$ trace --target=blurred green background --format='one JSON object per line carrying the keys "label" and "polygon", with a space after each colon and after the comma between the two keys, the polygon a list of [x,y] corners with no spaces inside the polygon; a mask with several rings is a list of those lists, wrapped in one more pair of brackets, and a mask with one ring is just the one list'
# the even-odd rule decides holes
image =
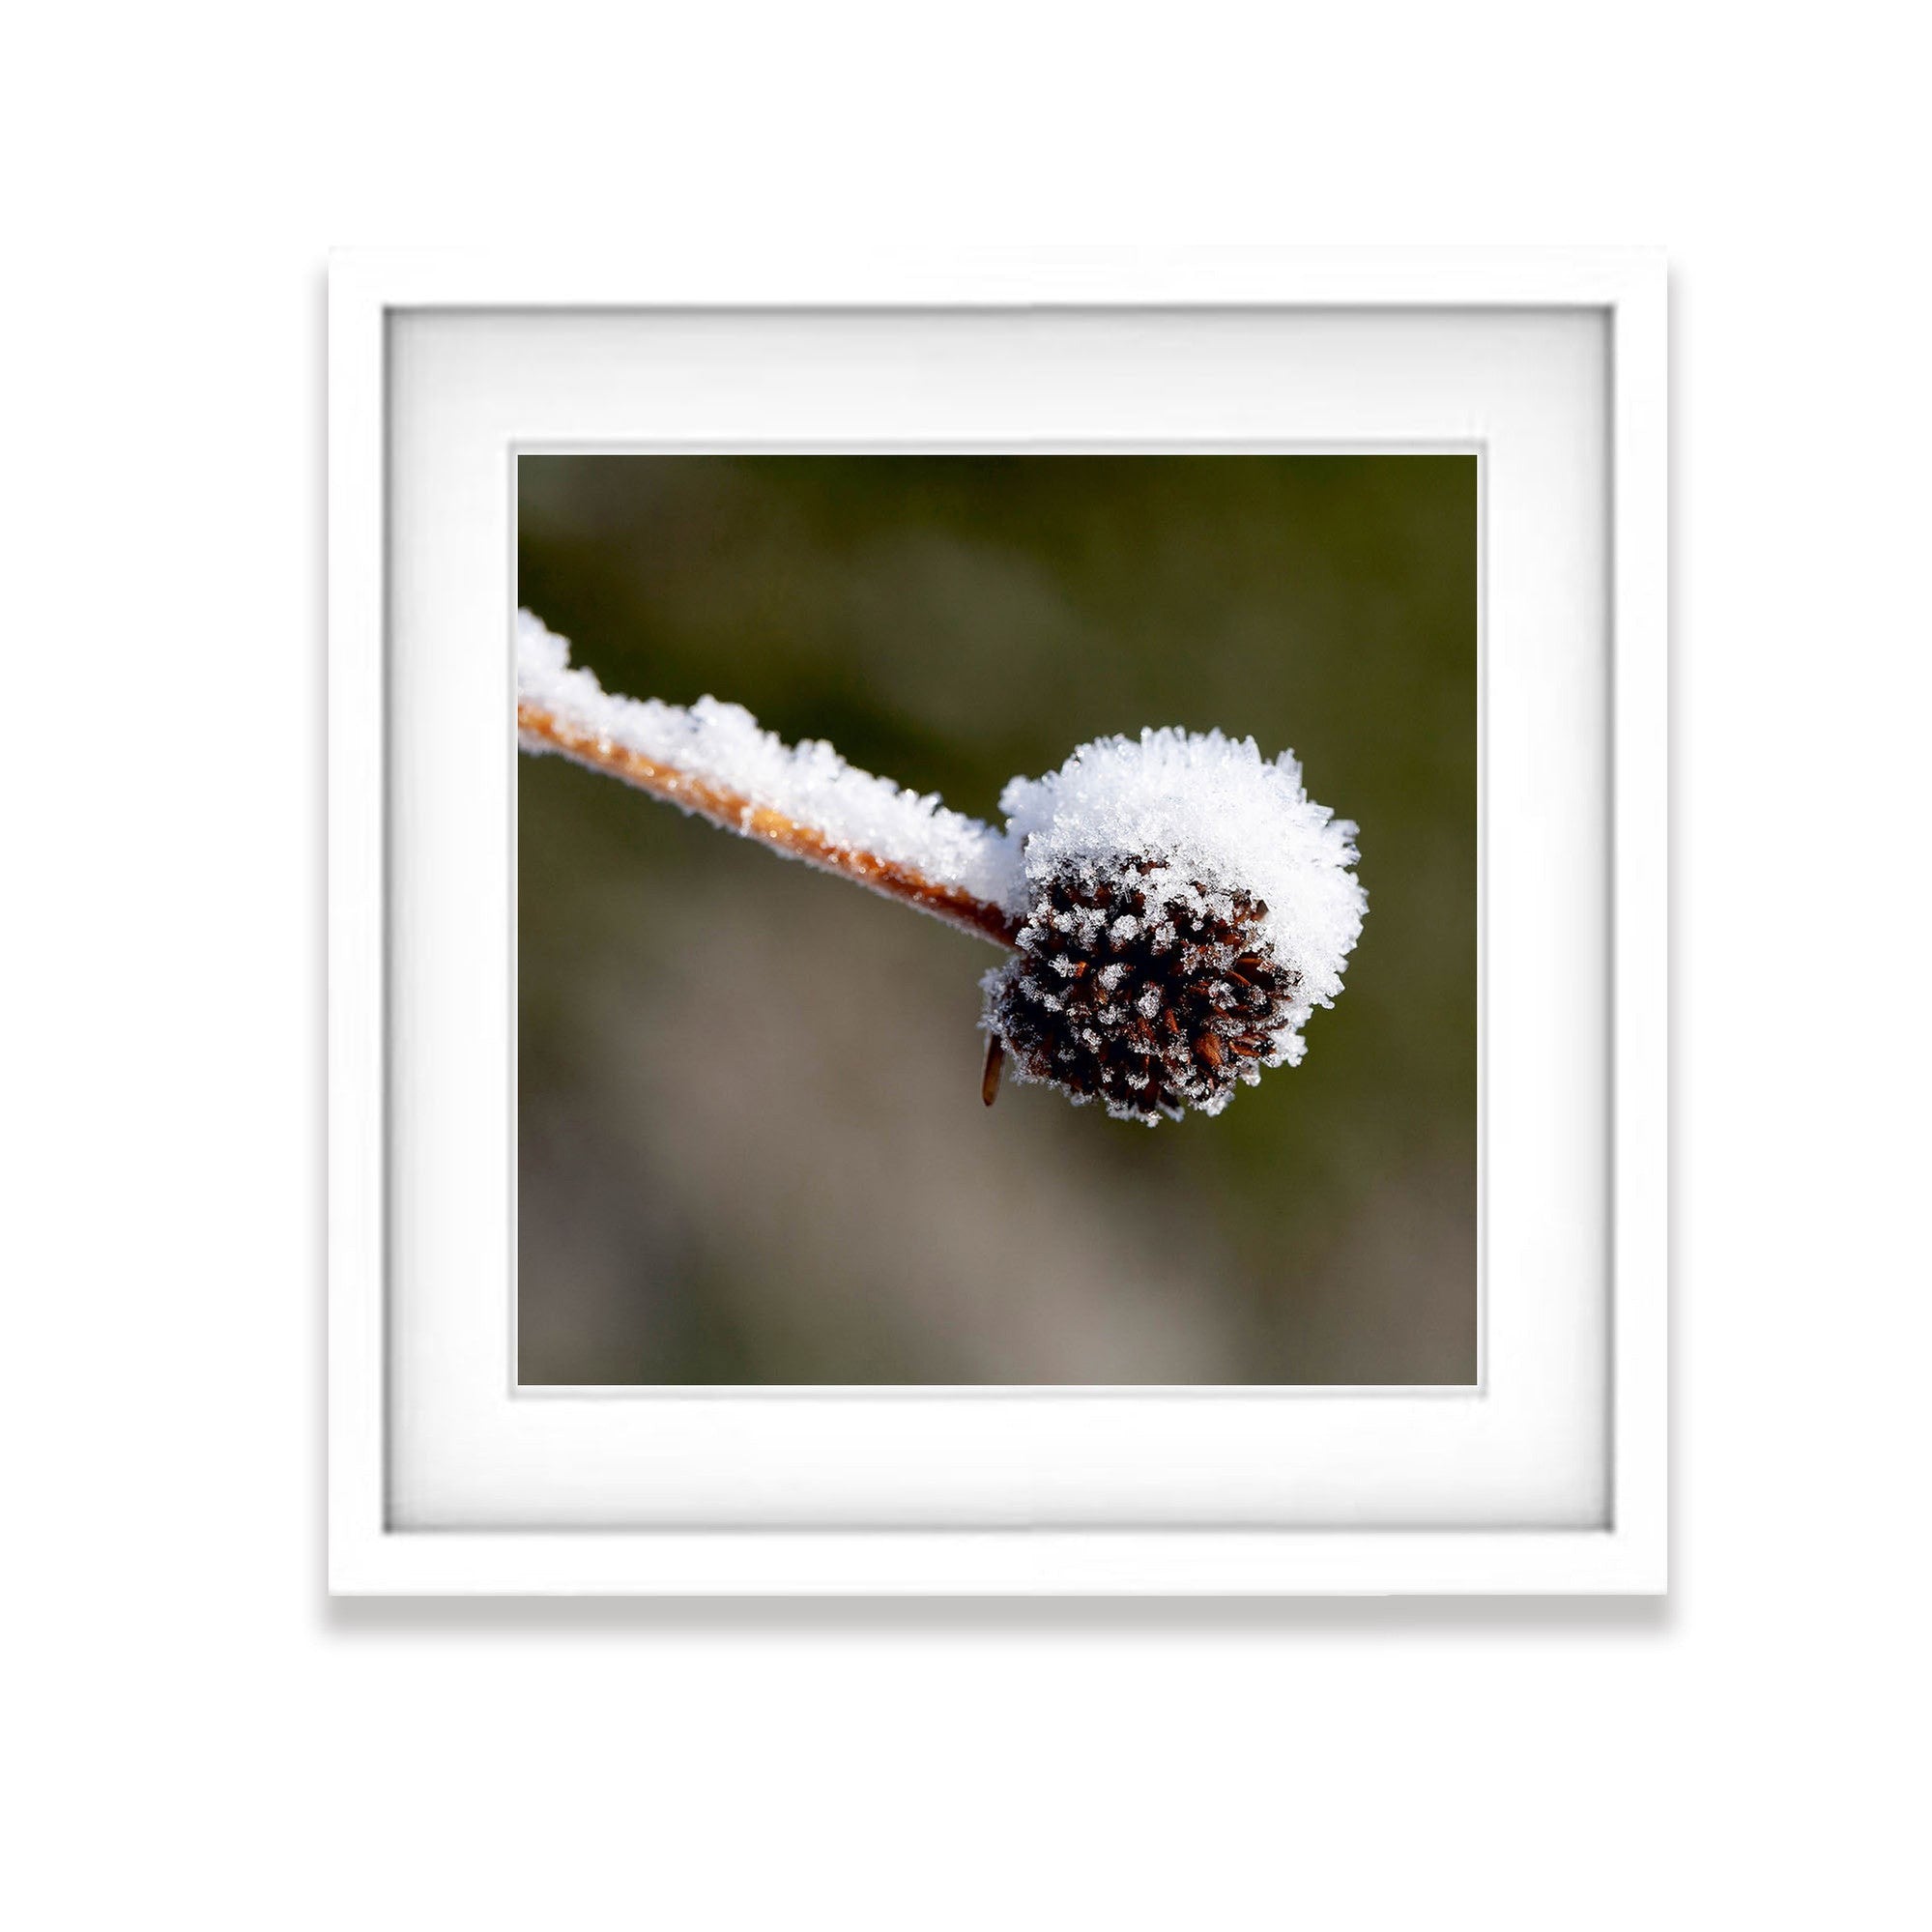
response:
{"label": "blurred green background", "polygon": [[1358,822],[1370,913],[1339,1004],[1311,1018],[1308,1060],[1240,1091],[1226,1114],[1144,1129],[1009,1081],[994,1110],[981,1107],[977,980],[996,949],[552,758],[519,759],[519,1352],[524,1383],[1469,1383],[1477,1363],[1477,476],[1474,456],[523,456],[519,462],[519,594],[613,690],[685,703],[706,692],[743,704],[784,737],[826,736],[851,761],[991,821],[1005,778],[1053,768],[1082,739],[1154,724],[1221,729],[1300,754],[1312,794]]}

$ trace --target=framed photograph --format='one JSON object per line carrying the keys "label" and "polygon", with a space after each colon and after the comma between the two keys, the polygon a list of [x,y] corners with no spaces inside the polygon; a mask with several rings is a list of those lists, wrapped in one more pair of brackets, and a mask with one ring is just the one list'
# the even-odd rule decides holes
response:
{"label": "framed photograph", "polygon": [[1266,253],[749,266],[720,255],[677,265],[348,253],[331,265],[330,1578],[340,1594],[1074,1595],[1661,1593],[1667,1580],[1666,274],[1643,252]]}

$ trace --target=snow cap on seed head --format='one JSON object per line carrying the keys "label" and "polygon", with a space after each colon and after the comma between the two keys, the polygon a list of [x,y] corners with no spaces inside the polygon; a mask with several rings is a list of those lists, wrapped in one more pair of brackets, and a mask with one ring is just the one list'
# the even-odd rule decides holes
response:
{"label": "snow cap on seed head", "polygon": [[1163,728],[1079,746],[1060,768],[1040,778],[1010,780],[999,800],[1028,881],[1041,881],[1067,866],[1117,867],[1123,855],[1153,858],[1164,878],[1142,879],[1150,900],[1170,882],[1175,892],[1246,890],[1268,907],[1260,922],[1280,956],[1300,977],[1306,1006],[1331,1004],[1341,986],[1341,969],[1363,928],[1368,895],[1352,872],[1358,827],[1309,797],[1292,751],[1264,762],[1254,739]]}

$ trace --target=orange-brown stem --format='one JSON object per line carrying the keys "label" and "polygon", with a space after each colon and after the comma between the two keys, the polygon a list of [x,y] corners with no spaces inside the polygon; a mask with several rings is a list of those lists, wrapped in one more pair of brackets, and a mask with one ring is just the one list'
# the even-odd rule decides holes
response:
{"label": "orange-brown stem", "polygon": [[722,785],[648,757],[562,720],[539,706],[520,699],[517,715],[519,735],[705,818],[716,824],[914,907],[1010,949],[1016,943],[1021,922],[997,906],[931,879],[910,866],[835,843],[824,832],[753,801]]}

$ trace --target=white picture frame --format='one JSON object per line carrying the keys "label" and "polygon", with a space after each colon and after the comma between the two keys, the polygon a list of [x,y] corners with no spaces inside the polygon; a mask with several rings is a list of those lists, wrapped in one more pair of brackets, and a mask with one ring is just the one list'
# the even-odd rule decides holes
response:
{"label": "white picture frame", "polygon": [[[1034,257],[947,262],[740,264],[724,252],[700,262],[515,261],[408,253],[337,255],[330,278],[329,1577],[337,1594],[1138,1595],[1661,1593],[1667,1583],[1667,879],[1666,278],[1661,259],[1639,251],[1311,252]],[[603,1487],[520,1489],[482,1433],[422,1445],[426,1375],[457,1380],[460,1346],[398,1349],[393,1210],[397,1186],[425,1186],[420,1168],[395,1169],[396,841],[419,833],[425,814],[395,814],[389,750],[399,724],[389,654],[396,611],[394,358],[416,317],[518,316],[532,329],[583,317],[677,318],[694,340],[718,317],[862,316],[888,330],[932,316],[1086,318],[1320,317],[1345,359],[1347,332],[1407,318],[1587,317],[1601,343],[1600,505],[1602,765],[1591,780],[1608,905],[1570,939],[1600,951],[1601,1075],[1576,1134],[1600,1149],[1602,1266],[1600,1294],[1600,1346],[1588,1367],[1601,1393],[1587,1421],[1599,1471],[1586,1519],[1509,1504],[1526,1489],[1493,1482],[1466,1522],[1409,1519],[1375,1487],[1394,1449],[1348,1460],[1340,1444],[1371,1391],[1280,1412],[1305,1455],[1333,1438],[1341,1476],[1306,1520],[1289,1520],[1265,1484],[1217,1507],[1214,1470],[1267,1461],[1269,1412],[1238,1393],[1194,1392],[1185,1419],[1113,1391],[1089,1453],[1132,1472],[1137,1435],[1182,1426],[1226,1459],[1141,1522],[1124,1506],[1075,1522],[920,1479],[938,1470],[964,1405],[928,1404],[932,1426],[874,1403],[868,1430],[903,1428],[908,1482],[887,1509],[764,1517],[731,1507],[729,1472],[644,1526]],[[766,399],[708,432],[806,447],[842,429]],[[397,1456],[478,1473],[446,1516],[398,1506]],[[590,1466],[620,1404],[563,1427],[547,1418],[537,1460]],[[1436,445],[1453,414],[1429,413],[1405,432],[1396,403],[1377,419],[1379,440]],[[1249,433],[1238,406],[1219,403],[1178,432],[1193,443]],[[1046,1404],[1010,1412],[1046,1453],[1076,1454]],[[691,1402],[678,1409],[678,1456],[703,1456],[712,1423]],[[574,439],[595,436],[599,391],[585,380],[564,418]],[[1265,438],[1321,442],[1278,405]],[[1509,398],[1524,421],[1544,405],[1527,380]],[[1086,447],[1105,416],[1099,401],[1069,441]],[[1538,1437],[1508,1438],[1516,1464]],[[1094,1495],[1110,1489],[1101,1465],[1087,1472]],[[1458,1462],[1436,1486],[1453,1503]],[[502,481],[475,476],[478,503]],[[613,440],[636,441],[635,414]],[[480,1237],[507,1242],[506,1219]]]}

